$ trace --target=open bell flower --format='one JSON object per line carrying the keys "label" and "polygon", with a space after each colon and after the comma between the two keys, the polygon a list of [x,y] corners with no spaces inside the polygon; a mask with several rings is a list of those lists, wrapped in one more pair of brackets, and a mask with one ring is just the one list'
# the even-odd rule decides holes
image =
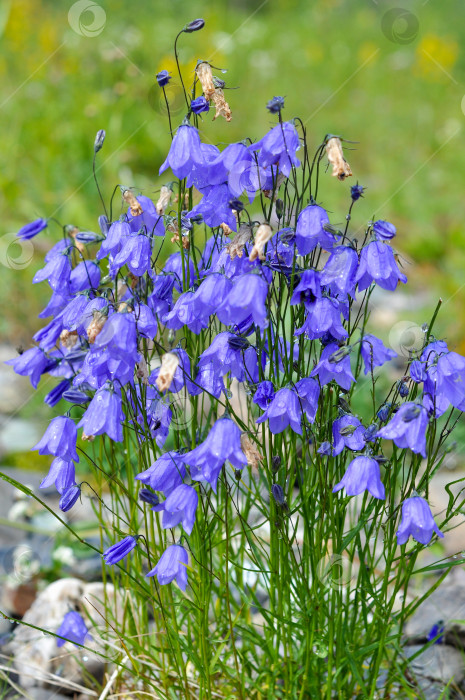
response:
{"label": "open bell flower", "polygon": [[76,611],[69,611],[65,615],[61,624],[56,633],[60,638],[57,637],[56,641],[57,647],[62,647],[66,641],[79,645],[84,645],[85,640],[89,633],[89,632],[82,616]]}
{"label": "open bell flower", "polygon": [[187,575],[188,555],[187,551],[180,545],[173,544],[166,549],[155,567],[145,575],[148,577],[157,576],[159,585],[166,585],[175,580],[181,590],[185,592],[188,582]]}
{"label": "open bell flower", "polygon": [[410,536],[423,545],[428,545],[434,532],[440,537],[445,537],[439,529],[435,522],[429,506],[426,500],[419,496],[413,496],[405,500],[402,505],[402,519],[397,533],[397,540],[399,545],[405,544]]}
{"label": "open bell flower", "polygon": [[349,465],[341,481],[333,487],[333,494],[344,488],[347,496],[355,496],[360,494],[367,489],[373,497],[379,499],[385,499],[385,489],[380,477],[380,468],[378,462],[373,458],[366,456],[357,456]]}
{"label": "open bell flower", "polygon": [[51,421],[46,431],[40,441],[31,449],[38,450],[40,455],[52,454],[65,460],[78,462],[79,458],[76,451],[77,432],[77,428],[73,420],[66,416],[58,416]]}
{"label": "open bell flower", "polygon": [[412,402],[407,402],[401,406],[391,419],[388,424],[378,431],[377,436],[387,439],[392,439],[397,446],[403,449],[410,448],[413,452],[421,455],[426,459],[426,432],[428,424],[428,413],[425,407],[419,404]]}

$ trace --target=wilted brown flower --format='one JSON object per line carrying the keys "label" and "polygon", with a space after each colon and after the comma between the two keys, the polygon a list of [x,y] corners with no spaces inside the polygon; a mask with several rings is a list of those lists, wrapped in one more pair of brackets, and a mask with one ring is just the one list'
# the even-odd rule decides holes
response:
{"label": "wilted brown flower", "polygon": [[180,362],[179,356],[169,352],[162,356],[162,362],[158,376],[156,380],[156,385],[159,391],[162,392],[170,388],[176,370]]}
{"label": "wilted brown flower", "polygon": [[88,327],[87,332],[89,343],[92,344],[95,342],[96,338],[103,328],[107,320],[107,315],[99,311],[94,311],[93,318]]}
{"label": "wilted brown flower", "polygon": [[282,173],[278,173],[274,190],[272,189],[266,190],[262,190],[265,197],[269,199],[271,199],[273,195],[273,191],[274,193],[274,200],[276,201],[281,184],[286,180],[286,176]]}
{"label": "wilted brown flower", "polygon": [[350,167],[344,157],[341,140],[337,137],[330,137],[326,144],[326,151],[328,159],[332,167],[332,176],[336,177],[340,180],[344,180],[347,176],[352,176],[352,172]]}
{"label": "wilted brown flower", "polygon": [[132,191],[128,189],[125,189],[122,194],[124,201],[129,205],[132,216],[138,216],[143,213],[142,208],[140,204]]}
{"label": "wilted brown flower", "polygon": [[263,457],[259,451],[256,445],[250,438],[248,434],[244,432],[241,435],[241,448],[243,452],[246,457],[248,464],[254,468],[258,468],[260,464],[263,460]]}
{"label": "wilted brown flower", "polygon": [[233,232],[233,231],[226,223],[222,223],[219,227],[223,230],[223,234],[227,236],[231,235]]}
{"label": "wilted brown flower", "polygon": [[272,238],[273,234],[272,228],[269,224],[265,223],[259,226],[256,232],[254,241],[254,245],[251,251],[249,259],[252,263],[257,257],[261,260],[265,260],[263,253],[266,243]]}
{"label": "wilted brown flower", "polygon": [[67,330],[63,330],[60,335],[59,339],[62,346],[69,349],[73,348],[76,343],[78,334],[76,330],[72,331]]}
{"label": "wilted brown flower", "polygon": [[156,211],[158,215],[163,215],[166,209],[169,204],[172,193],[172,190],[165,185],[161,187],[159,198],[156,205]]}
{"label": "wilted brown flower", "polygon": [[203,92],[206,99],[211,101],[216,89],[213,81],[212,70],[210,64],[204,61],[197,65],[196,70],[197,75],[202,87]]}
{"label": "wilted brown flower", "polygon": [[220,116],[224,117],[227,122],[231,121],[232,116],[230,107],[229,106],[225,99],[223,91],[221,88],[216,88],[214,93],[211,99],[216,108],[216,112],[213,120]]}
{"label": "wilted brown flower", "polygon": [[149,372],[148,367],[145,358],[141,353],[141,357],[139,361],[136,365],[136,377],[142,380],[143,384],[147,385],[150,383],[148,382]]}
{"label": "wilted brown flower", "polygon": [[226,247],[232,261],[236,257],[242,257],[244,248],[247,243],[252,239],[252,229],[251,225],[247,223],[243,223],[240,227],[234,238],[231,243]]}

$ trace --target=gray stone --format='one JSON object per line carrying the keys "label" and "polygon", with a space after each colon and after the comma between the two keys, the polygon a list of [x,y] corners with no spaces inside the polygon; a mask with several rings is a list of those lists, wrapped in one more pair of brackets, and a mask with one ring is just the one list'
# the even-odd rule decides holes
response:
{"label": "gray stone", "polygon": [[14,347],[2,344],[0,346],[0,413],[7,414],[11,414],[19,410],[30,397],[33,393],[33,389],[28,378],[17,375],[11,366],[5,364],[6,361],[18,357],[18,352]]}
{"label": "gray stone", "polygon": [[[428,681],[434,681],[446,685],[453,679],[454,685],[458,685],[465,679],[465,666],[463,653],[451,646],[446,644],[433,644],[417,656],[410,664],[411,669],[423,689],[429,686]],[[421,650],[422,646],[418,645],[406,646],[404,650],[409,659]]]}
{"label": "gray stone", "polygon": [[16,452],[21,452],[29,450],[39,441],[44,431],[41,427],[37,425],[32,421],[13,416],[8,416],[2,415],[0,422],[0,454],[8,454]]}
{"label": "gray stone", "polygon": [[422,603],[405,625],[404,634],[408,643],[413,644],[426,641],[429,632],[434,625],[440,623],[444,628],[444,639],[447,644],[465,649],[465,588],[462,583],[449,585],[444,583]]}

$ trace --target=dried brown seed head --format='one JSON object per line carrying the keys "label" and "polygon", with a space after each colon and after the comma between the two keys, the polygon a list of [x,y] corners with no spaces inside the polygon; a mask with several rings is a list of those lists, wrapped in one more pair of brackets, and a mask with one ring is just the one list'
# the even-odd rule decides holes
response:
{"label": "dried brown seed head", "polygon": [[352,176],[352,172],[350,167],[344,157],[341,140],[337,137],[330,137],[326,144],[326,151],[328,159],[332,167],[332,176],[336,177],[340,180],[344,180],[347,176]]}

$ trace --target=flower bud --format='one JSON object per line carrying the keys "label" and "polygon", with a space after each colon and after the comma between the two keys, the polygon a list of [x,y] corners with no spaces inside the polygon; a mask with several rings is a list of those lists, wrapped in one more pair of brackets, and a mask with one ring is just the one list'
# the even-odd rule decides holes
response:
{"label": "flower bud", "polygon": [[250,342],[246,338],[239,336],[233,336],[228,339],[228,344],[232,349],[237,350],[245,350],[250,346]]}
{"label": "flower bud", "polygon": [[275,96],[267,103],[266,108],[268,109],[270,113],[274,114],[276,113],[280,113],[281,111],[284,107],[284,98],[280,96]]}
{"label": "flower bud", "polygon": [[141,501],[149,504],[156,507],[159,503],[159,499],[157,495],[148,489],[144,488],[140,490],[138,496]]}
{"label": "flower bud", "polygon": [[78,404],[82,404],[86,403],[90,401],[90,397],[83,392],[79,390],[71,388],[63,393],[62,398],[71,403]]}
{"label": "flower bud", "polygon": [[162,392],[170,388],[176,370],[180,363],[180,359],[178,355],[174,353],[165,353],[162,358],[162,363],[155,383],[159,391]]}
{"label": "flower bud", "polygon": [[96,135],[94,143],[94,152],[95,154],[100,151],[103,146],[106,135],[106,132],[103,130],[99,130]]}
{"label": "flower bud", "polygon": [[192,100],[190,105],[191,111],[195,114],[199,114],[203,112],[208,112],[210,108],[210,104],[208,100],[202,95]]}
{"label": "flower bud", "polygon": [[273,474],[277,473],[281,465],[281,458],[279,455],[275,455],[272,459],[271,464],[271,470]]}
{"label": "flower bud", "polygon": [[381,422],[385,422],[387,419],[392,406],[392,404],[388,402],[388,403],[383,404],[377,413],[377,417]]}
{"label": "flower bud", "polygon": [[353,202],[357,201],[359,198],[363,197],[363,193],[365,188],[357,183],[357,184],[352,186],[351,189],[351,197]]}
{"label": "flower bud", "polygon": [[266,259],[263,253],[266,243],[272,238],[273,234],[272,228],[269,224],[265,223],[259,226],[255,235],[254,245],[249,256],[249,261],[253,262],[258,257],[262,261]]}
{"label": "flower bud", "polygon": [[205,21],[201,18],[197,18],[199,19],[194,20],[187,24],[183,31],[187,33],[190,33],[201,30],[205,25]]}
{"label": "flower bud", "polygon": [[284,204],[283,200],[278,198],[276,201],[275,206],[276,215],[278,219],[281,219],[283,215],[284,209]]}
{"label": "flower bud", "polygon": [[108,219],[106,215],[100,215],[98,219],[99,224],[102,234],[106,237],[108,233],[109,229],[109,223]]}
{"label": "flower bud", "polygon": [[80,495],[81,491],[80,486],[74,485],[66,489],[63,493],[60,499],[59,503],[59,507],[63,512],[67,512],[74,506]]}
{"label": "flower bud", "polygon": [[97,234],[93,232],[87,231],[80,231],[75,234],[75,240],[84,243],[91,243],[100,242],[103,238]]}
{"label": "flower bud", "polygon": [[156,78],[157,82],[160,87],[163,87],[167,85],[171,79],[171,77],[168,71],[166,70],[162,70],[156,74]]}
{"label": "flower bud", "polygon": [[271,488],[271,492],[273,497],[277,504],[282,506],[285,502],[285,497],[284,492],[282,486],[276,483],[274,483]]}
{"label": "flower bud", "polygon": [[330,137],[326,143],[326,151],[328,159],[332,167],[332,176],[337,178],[342,181],[348,176],[352,176],[352,172],[350,167],[343,155],[342,145],[341,140],[337,137]]}

